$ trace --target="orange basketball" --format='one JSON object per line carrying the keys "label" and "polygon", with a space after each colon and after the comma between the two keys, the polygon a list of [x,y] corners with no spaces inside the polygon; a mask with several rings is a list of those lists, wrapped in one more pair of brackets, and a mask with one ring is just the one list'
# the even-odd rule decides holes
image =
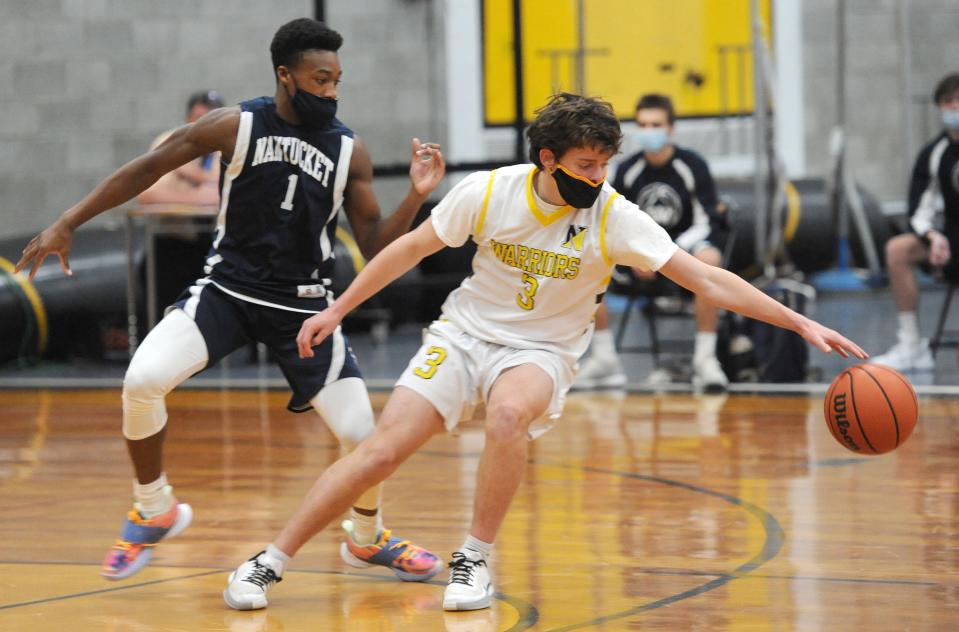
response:
{"label": "orange basketball", "polygon": [[824,405],[825,418],[831,434],[843,446],[853,452],[867,455],[882,454],[897,448],[909,438],[916,424],[918,415],[918,402],[912,385],[902,374],[887,366],[862,364],[843,370],[832,382],[826,394]]}

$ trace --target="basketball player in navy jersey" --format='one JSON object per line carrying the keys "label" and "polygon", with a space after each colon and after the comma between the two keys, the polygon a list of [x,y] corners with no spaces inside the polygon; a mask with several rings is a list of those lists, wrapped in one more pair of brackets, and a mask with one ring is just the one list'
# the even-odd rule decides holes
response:
{"label": "basketball player in navy jersey", "polygon": [[[298,358],[296,336],[304,317],[323,311],[331,302],[330,285],[337,214],[342,206],[364,256],[371,257],[394,239],[407,232],[417,209],[444,176],[445,166],[438,146],[412,141],[411,188],[393,215],[383,220],[372,187],[372,163],[363,141],[335,117],[341,69],[337,52],[342,43],[341,35],[316,21],[302,17],[278,29],[270,46],[276,80],[275,97],[262,97],[211,112],[178,130],[152,151],[121,167],[26,246],[16,270],[31,266],[31,278],[47,256],[56,253],[66,274],[71,274],[68,259],[74,229],[95,216],[138,195],[165,174],[201,156],[219,151],[222,161],[220,213],[204,276],[186,291],[136,351],[125,376],[123,391],[123,430],[136,475],[133,505],[117,542],[107,554],[101,574],[110,579],[126,578],[147,565],[155,544],[182,531],[191,522],[192,508],[174,498],[162,466],[162,452],[167,416],[163,398],[175,386],[253,339],[263,343],[273,352],[293,392],[289,407],[292,411],[318,410],[342,445],[350,450],[374,430],[374,417],[356,359],[339,329],[308,359]],[[379,490],[373,489],[355,502],[341,555],[354,566],[377,564],[390,568],[404,580],[424,581],[443,567],[437,557],[384,529],[378,513]],[[233,608],[262,608],[267,602],[256,584],[280,578],[292,552],[271,546],[244,566],[241,589],[226,595]]]}

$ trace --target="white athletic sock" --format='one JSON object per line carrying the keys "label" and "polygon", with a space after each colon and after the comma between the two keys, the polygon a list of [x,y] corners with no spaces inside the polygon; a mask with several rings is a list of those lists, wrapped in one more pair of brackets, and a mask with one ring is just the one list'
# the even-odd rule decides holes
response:
{"label": "white athletic sock", "polygon": [[694,361],[698,361],[715,355],[716,351],[716,344],[717,336],[716,332],[697,331],[695,338],[694,349]]}
{"label": "white athletic sock", "polygon": [[467,549],[479,553],[485,559],[490,557],[495,544],[482,541],[468,534],[461,548],[462,549]]}
{"label": "white athletic sock", "polygon": [[612,361],[617,359],[617,353],[615,347],[612,331],[608,329],[595,331],[592,340],[592,351],[593,357]]}
{"label": "white athletic sock", "polygon": [[350,519],[353,525],[352,536],[355,543],[362,546],[366,546],[375,543],[379,534],[382,529],[382,525],[380,512],[377,509],[375,515],[366,515],[357,511],[357,507],[352,507],[350,514]]}
{"label": "white athletic sock", "polygon": [[165,513],[171,509],[173,503],[172,490],[169,485],[165,473],[161,473],[158,479],[146,484],[140,484],[135,478],[133,486],[135,500],[139,505],[141,514],[147,519]]}
{"label": "white athletic sock", "polygon": [[918,346],[920,341],[920,334],[917,313],[914,311],[898,312],[899,329],[898,334],[899,339],[903,344],[913,347]]}
{"label": "white athletic sock", "polygon": [[262,555],[260,561],[265,563],[271,567],[278,576],[282,576],[286,567],[291,560],[290,556],[271,543]]}

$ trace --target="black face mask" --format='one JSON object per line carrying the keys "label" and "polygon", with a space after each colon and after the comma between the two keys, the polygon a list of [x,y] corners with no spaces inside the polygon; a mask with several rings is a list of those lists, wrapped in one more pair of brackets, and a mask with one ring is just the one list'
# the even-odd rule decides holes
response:
{"label": "black face mask", "polygon": [[337,108],[337,100],[326,97],[319,97],[299,88],[293,78],[295,92],[291,100],[291,104],[304,126],[323,129],[330,126],[335,116]]}
{"label": "black face mask", "polygon": [[594,183],[587,178],[573,174],[560,164],[552,174],[557,184],[560,195],[566,203],[575,208],[590,208],[595,202],[602,188],[603,180],[598,183]]}

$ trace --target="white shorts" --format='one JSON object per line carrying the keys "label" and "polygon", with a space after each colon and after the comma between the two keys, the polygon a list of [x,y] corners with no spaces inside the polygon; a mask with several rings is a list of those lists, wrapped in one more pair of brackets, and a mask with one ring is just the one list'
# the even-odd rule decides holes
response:
{"label": "white shorts", "polygon": [[412,389],[428,400],[442,416],[446,430],[452,432],[460,422],[471,419],[479,401],[486,403],[492,386],[500,374],[509,368],[524,364],[533,364],[546,372],[553,380],[553,392],[549,408],[541,417],[530,424],[528,432],[530,439],[534,439],[547,431],[562,413],[566,396],[574,376],[574,367],[566,362],[557,354],[542,349],[519,349],[487,342],[473,337],[446,321],[434,321],[424,333],[423,343],[395,385]]}

